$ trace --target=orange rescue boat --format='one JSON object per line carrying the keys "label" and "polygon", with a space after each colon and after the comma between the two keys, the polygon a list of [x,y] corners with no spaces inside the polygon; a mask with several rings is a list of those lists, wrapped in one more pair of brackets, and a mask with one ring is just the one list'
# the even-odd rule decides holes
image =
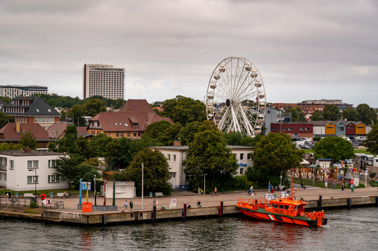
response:
{"label": "orange rescue boat", "polygon": [[241,213],[250,218],[258,220],[271,221],[281,223],[286,223],[307,226],[319,226],[327,224],[327,220],[324,215],[324,211],[320,211],[306,212],[304,207],[308,204],[303,200],[295,200],[293,197],[294,192],[292,187],[290,196],[286,198],[276,199],[263,199],[251,199],[247,200],[239,199],[238,198],[237,207]]}

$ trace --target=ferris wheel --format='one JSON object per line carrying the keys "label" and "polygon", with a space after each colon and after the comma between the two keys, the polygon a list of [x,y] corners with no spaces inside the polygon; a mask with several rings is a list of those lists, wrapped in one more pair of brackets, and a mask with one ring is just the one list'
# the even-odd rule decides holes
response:
{"label": "ferris wheel", "polygon": [[264,84],[261,76],[256,66],[246,58],[234,57],[228,57],[220,62],[215,68],[209,80],[206,96],[206,108],[208,119],[214,121],[222,132],[230,133],[231,132],[240,132],[249,136],[254,137],[261,133],[265,115],[266,101],[266,96]]}

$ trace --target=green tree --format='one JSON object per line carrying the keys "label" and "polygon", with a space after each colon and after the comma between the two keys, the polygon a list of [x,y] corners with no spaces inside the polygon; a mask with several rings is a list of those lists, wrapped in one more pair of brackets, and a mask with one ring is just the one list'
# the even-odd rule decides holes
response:
{"label": "green tree", "polygon": [[105,112],[106,111],[106,107],[104,102],[98,99],[92,99],[85,103],[83,108],[84,112],[85,115],[93,117],[99,113],[101,112]]}
{"label": "green tree", "polygon": [[7,150],[21,150],[25,147],[23,145],[19,144],[7,143],[5,142],[0,144],[0,151]]}
{"label": "green tree", "polygon": [[73,153],[76,145],[77,134],[77,130],[75,124],[71,125],[68,125],[64,137],[60,139],[55,142],[51,142],[49,145],[49,150],[51,151],[60,152]]}
{"label": "green tree", "polygon": [[323,117],[322,112],[318,110],[314,111],[311,115],[310,119],[312,120],[310,121],[319,121],[324,120]]}
{"label": "green tree", "polygon": [[31,132],[24,132],[20,140],[19,139],[19,144],[25,146],[23,147],[28,147],[32,149],[36,149],[37,145],[37,143],[34,134]]}
{"label": "green tree", "polygon": [[301,108],[299,107],[295,107],[297,108],[290,108],[286,111],[289,113],[291,113],[291,122],[305,122],[306,120],[303,112]]}
{"label": "green tree", "polygon": [[107,144],[106,150],[104,154],[107,165],[112,170],[124,169],[128,167],[134,157],[140,150],[138,143],[128,138],[123,138],[119,139],[112,139],[112,141]]}
{"label": "green tree", "polygon": [[260,141],[256,145],[252,155],[252,159],[254,163],[254,167],[249,167],[246,174],[249,180],[260,187],[268,187],[269,180],[274,185],[278,185],[280,182],[280,174],[284,175],[286,171],[298,166],[304,156],[304,152],[296,147],[289,136],[283,133],[272,133],[272,132],[267,135],[262,137]]}
{"label": "green tree", "polygon": [[143,162],[144,168],[144,195],[146,195],[150,192],[162,192],[166,195],[171,195],[171,184],[169,183],[170,175],[169,170],[169,166],[167,160],[163,154],[159,151],[153,151],[147,148],[138,153],[134,158],[129,167],[125,170],[127,179],[135,182],[136,188],[137,196],[141,195],[142,166]]}
{"label": "green tree", "polygon": [[14,122],[15,120],[14,116],[5,114],[6,113],[0,112],[0,128],[1,128],[6,125],[6,124],[10,122]]}
{"label": "green tree", "polygon": [[89,143],[89,147],[91,152],[92,152],[92,156],[99,157],[105,157],[105,153],[107,148],[107,145],[113,140],[105,134],[101,133],[91,138]]}
{"label": "green tree", "polygon": [[210,130],[206,130],[196,134],[193,142],[189,143],[189,147],[187,153],[187,157],[183,162],[185,169],[184,168],[185,173],[190,175],[191,179],[189,180],[191,189],[194,189],[198,186],[203,187],[203,175],[206,174],[206,184],[208,188],[212,188],[216,186],[220,189],[222,189],[223,185],[236,171],[238,167],[236,159],[229,148],[226,147],[227,141],[223,137],[220,131]]}
{"label": "green tree", "polygon": [[378,125],[374,125],[373,124],[372,129],[366,136],[366,140],[364,141],[364,145],[366,146],[368,151],[373,154],[378,155]]}
{"label": "green tree", "polygon": [[377,115],[373,108],[366,104],[359,104],[356,109],[358,113],[359,120],[365,124],[368,125],[376,124],[377,122]]}
{"label": "green tree", "polygon": [[171,123],[167,121],[163,120],[161,121],[155,122],[149,125],[148,126],[142,136],[142,138],[145,137],[147,137],[155,139],[159,139],[163,135],[165,130],[166,130],[170,127]]}
{"label": "green tree", "polygon": [[351,143],[348,141],[340,137],[326,137],[315,144],[314,150],[315,154],[315,159],[324,158],[330,158],[335,162],[341,160],[350,159],[354,157],[354,150]]}
{"label": "green tree", "polygon": [[359,120],[359,116],[357,110],[352,107],[350,107],[342,111],[342,117],[348,121],[357,121]]}
{"label": "green tree", "polygon": [[75,183],[79,182],[75,179],[79,176],[79,171],[77,167],[84,160],[83,156],[77,155],[71,155],[66,157],[60,157],[57,161],[56,159],[56,163],[54,167],[56,169],[55,173],[61,176],[63,181],[68,180],[68,183],[71,184],[71,181]]}
{"label": "green tree", "polygon": [[327,120],[334,121],[338,120],[340,117],[340,112],[339,108],[335,105],[326,105],[323,110],[322,116],[323,114],[323,120]]}
{"label": "green tree", "polygon": [[186,97],[182,96],[176,96],[176,98],[172,99],[165,100],[162,104],[164,110],[163,115],[171,118],[175,123],[180,123],[183,127],[188,123],[192,122],[197,121],[201,122],[207,119],[205,105],[201,101]]}
{"label": "green tree", "polygon": [[82,105],[74,105],[70,111],[68,113],[68,117],[71,118],[73,123],[77,126],[84,126],[86,123],[84,116],[85,114],[84,106]]}

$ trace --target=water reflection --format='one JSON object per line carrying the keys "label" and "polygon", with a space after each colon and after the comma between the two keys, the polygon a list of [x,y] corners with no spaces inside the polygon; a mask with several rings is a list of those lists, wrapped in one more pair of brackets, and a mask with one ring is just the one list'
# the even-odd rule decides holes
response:
{"label": "water reflection", "polygon": [[269,222],[262,222],[241,218],[208,219],[202,220],[189,220],[185,222],[159,222],[155,224],[124,225],[100,227],[81,227],[28,222],[9,220],[0,220],[0,246],[2,250],[34,250],[38,249],[55,250],[101,250],[108,249],[115,250],[140,249],[196,250],[200,249],[211,250],[326,250],[349,249],[353,250],[375,250],[378,243],[376,236],[378,232],[378,208],[360,208],[362,209],[328,211],[329,225],[317,228],[311,228],[287,224],[277,224]]}

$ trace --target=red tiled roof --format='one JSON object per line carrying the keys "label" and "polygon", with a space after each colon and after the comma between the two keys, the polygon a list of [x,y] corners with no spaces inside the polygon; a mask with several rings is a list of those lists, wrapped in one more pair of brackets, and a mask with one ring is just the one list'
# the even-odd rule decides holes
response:
{"label": "red tiled roof", "polygon": [[47,131],[49,135],[50,138],[59,138],[63,135],[67,128],[68,124],[69,123],[60,122],[56,122],[58,123],[55,123],[47,129]]}
{"label": "red tiled roof", "polygon": [[80,136],[84,136],[84,137],[89,135],[87,128],[87,126],[82,126],[84,127],[77,127],[77,131],[78,135],[77,134],[78,138]]}
{"label": "red tiled roof", "polygon": [[49,140],[48,133],[41,125],[40,125],[36,123],[21,123],[20,126],[20,131],[18,134],[16,131],[16,123],[9,123],[4,126],[4,127],[0,129],[0,136],[2,139],[9,140],[21,139],[23,132],[32,132],[34,136],[37,141],[45,140]]}
{"label": "red tiled roof", "polygon": [[119,112],[123,112],[136,113],[142,112],[146,113],[147,112],[154,112],[152,108],[145,99],[128,99],[126,103],[119,111]]}

